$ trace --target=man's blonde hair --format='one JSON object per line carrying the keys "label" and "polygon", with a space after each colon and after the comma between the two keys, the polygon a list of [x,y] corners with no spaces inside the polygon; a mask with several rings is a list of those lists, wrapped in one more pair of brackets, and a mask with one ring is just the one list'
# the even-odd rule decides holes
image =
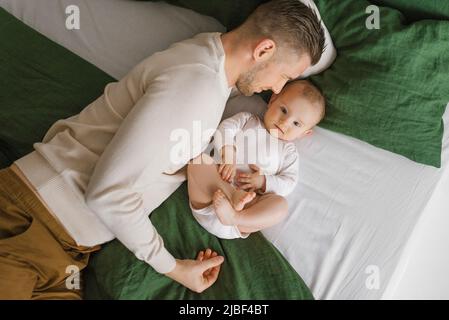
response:
{"label": "man's blonde hair", "polygon": [[325,46],[325,37],[323,28],[315,12],[310,8],[298,0],[273,0],[259,6],[247,19],[241,27],[247,37],[266,37],[272,39],[279,48],[285,48],[296,53],[299,57],[306,53],[311,59],[311,64],[315,65],[320,59]]}

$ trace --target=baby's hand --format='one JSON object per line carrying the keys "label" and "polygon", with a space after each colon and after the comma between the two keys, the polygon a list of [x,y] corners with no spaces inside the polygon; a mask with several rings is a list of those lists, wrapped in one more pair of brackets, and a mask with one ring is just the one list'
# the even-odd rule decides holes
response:
{"label": "baby's hand", "polygon": [[221,175],[222,179],[228,182],[232,182],[235,176],[236,172],[236,151],[235,146],[231,145],[226,145],[222,147],[221,151],[222,163],[218,168],[218,173]]}
{"label": "baby's hand", "polygon": [[218,168],[218,172],[221,176],[222,179],[228,182],[232,182],[235,176],[236,172],[236,166],[233,164],[220,164]]}
{"label": "baby's hand", "polygon": [[265,175],[262,174],[260,168],[254,164],[250,164],[249,166],[253,172],[254,173],[245,173],[239,172],[237,179],[240,188],[246,191],[255,191],[259,190],[263,192],[265,192],[265,188],[266,180]]}

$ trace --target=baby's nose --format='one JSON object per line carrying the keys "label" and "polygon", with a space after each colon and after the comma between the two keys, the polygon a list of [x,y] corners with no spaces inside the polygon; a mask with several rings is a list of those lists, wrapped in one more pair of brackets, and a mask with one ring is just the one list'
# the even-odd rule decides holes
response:
{"label": "baby's nose", "polygon": [[285,131],[288,127],[288,126],[285,121],[280,120],[282,121],[279,123],[280,128],[285,132]]}

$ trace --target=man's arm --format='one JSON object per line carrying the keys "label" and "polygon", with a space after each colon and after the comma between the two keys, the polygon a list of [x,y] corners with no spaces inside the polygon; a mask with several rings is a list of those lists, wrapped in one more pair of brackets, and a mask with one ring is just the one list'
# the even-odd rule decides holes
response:
{"label": "man's arm", "polygon": [[[212,89],[199,93],[196,88],[210,87],[214,76],[207,68],[200,68],[192,66],[181,71],[173,70],[151,81],[145,90],[145,94],[137,101],[104,151],[97,163],[86,191],[86,203],[100,218],[119,240],[140,259],[148,263],[157,271],[161,273],[173,272],[178,264],[173,256],[164,248],[164,243],[144,211],[144,206],[141,191],[145,186],[145,182],[157,184],[157,180],[170,165],[170,150],[174,143],[169,139],[172,131],[178,129],[186,130],[192,138],[192,120],[203,119],[205,110],[215,111],[212,105],[219,103]],[[152,211],[170,195],[158,193],[156,188],[154,198],[144,204]],[[110,97],[119,96],[119,93],[111,93]],[[204,107],[204,101],[208,101],[208,105]],[[185,149],[190,152],[190,145]],[[114,101],[109,102],[114,106]]]}

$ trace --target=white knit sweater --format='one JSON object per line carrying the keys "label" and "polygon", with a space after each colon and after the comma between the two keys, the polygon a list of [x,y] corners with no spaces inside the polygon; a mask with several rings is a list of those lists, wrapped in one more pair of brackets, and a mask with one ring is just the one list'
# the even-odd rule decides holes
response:
{"label": "white knit sweater", "polygon": [[[179,148],[179,141],[170,141],[171,134],[177,129],[193,135],[192,121],[200,121],[202,129],[208,128],[215,129],[219,123],[230,92],[224,68],[225,56],[219,33],[205,33],[173,45],[167,50],[155,54],[140,63],[118,82],[110,83],[105,87],[104,94],[90,104],[77,115],[56,122],[45,135],[43,142],[34,144],[35,151],[15,162],[36,189],[53,213],[79,245],[92,246],[117,238],[140,259],[145,261],[161,273],[171,272],[175,265],[174,257],[164,248],[163,241],[148,218],[148,214],[161,204],[185,179],[183,172],[176,172],[187,163],[172,163],[170,155],[175,144]],[[190,157],[198,155],[210,142],[207,136],[203,144],[191,151]],[[183,140],[187,151],[191,146],[189,140]]]}

